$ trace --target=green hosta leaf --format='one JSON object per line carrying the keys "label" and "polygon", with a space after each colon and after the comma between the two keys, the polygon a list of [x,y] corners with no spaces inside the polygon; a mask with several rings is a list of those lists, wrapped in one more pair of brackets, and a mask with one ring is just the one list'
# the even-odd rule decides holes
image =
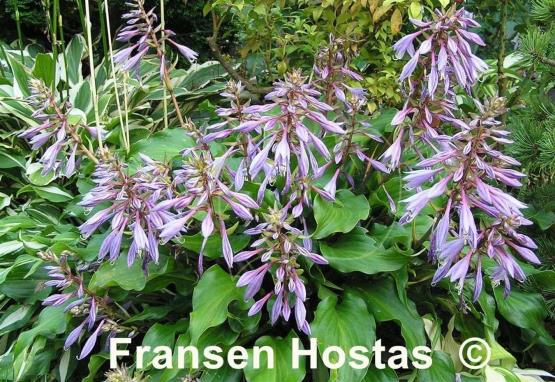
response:
{"label": "green hosta leaf", "polygon": [[[93,109],[93,105],[91,91],[91,87],[89,81],[83,81],[78,85],[78,89],[74,94],[72,101],[74,107],[87,112]],[[85,124],[87,119],[85,114]]]}
{"label": "green hosta leaf", "polygon": [[420,20],[422,19],[422,5],[419,1],[415,1],[413,0],[410,5],[409,8],[409,15],[410,17],[415,19]]}
{"label": "green hosta leaf", "polygon": [[73,107],[75,108],[72,108],[68,115],[68,122],[73,125],[84,124],[88,123],[87,122],[87,117],[85,113],[81,110],[79,108]]}
{"label": "green hosta leaf", "polygon": [[131,155],[137,158],[139,153],[147,156],[154,160],[163,161],[168,161],[179,155],[180,151],[186,148],[194,146],[194,142],[192,138],[188,136],[186,131],[182,129],[168,129],[157,133],[132,145],[131,151]]}
{"label": "green hosta leaf", "polygon": [[411,247],[414,240],[422,240],[427,238],[426,235],[433,222],[433,218],[426,215],[418,215],[411,223],[404,225],[394,223],[388,226],[380,224],[375,224],[370,232],[370,236],[374,238],[386,248],[395,247],[403,250],[403,252],[412,253]]}
{"label": "green hosta leaf", "polygon": [[26,174],[29,180],[33,185],[40,186],[45,186],[49,184],[56,176],[53,172],[51,172],[45,175],[42,175],[43,166],[39,163],[30,163],[26,170]]}
{"label": "green hosta leaf", "polygon": [[[173,347],[175,339],[177,334],[185,332],[188,325],[187,321],[182,320],[174,324],[169,324],[165,325],[157,323],[150,327],[143,339],[142,346],[150,346],[152,350],[158,346],[166,346]],[[143,367],[148,367],[155,355],[152,351],[144,355],[143,360]]]}
{"label": "green hosta leaf", "polygon": [[118,286],[125,290],[142,290],[146,284],[146,277],[141,267],[140,261],[136,260],[131,267],[127,267],[127,256],[123,253],[114,263],[104,262],[94,274],[89,285],[92,290],[95,290],[112,286]]}
{"label": "green hosta leaf", "polygon": [[336,200],[332,202],[327,201],[318,195],[315,199],[314,206],[314,216],[317,223],[317,228],[313,235],[317,240],[338,232],[346,233],[351,231],[359,221],[367,218],[370,211],[370,207],[366,198],[362,195],[355,195],[348,190],[339,190],[336,195]]}
{"label": "green hosta leaf", "polygon": [[14,79],[14,95],[17,97],[26,97],[30,95],[29,87],[28,86],[30,78],[25,68],[19,61],[8,54],[7,56],[8,60]]}
{"label": "green hosta leaf", "polygon": [[426,346],[426,337],[423,322],[418,314],[414,305],[410,300],[405,305],[400,299],[397,293],[396,287],[390,278],[375,281],[357,289],[361,296],[366,302],[369,310],[378,322],[389,321],[395,321],[401,325],[401,333],[405,341],[406,345],[411,351],[417,346]]}
{"label": "green hosta leaf", "polygon": [[190,323],[191,343],[196,344],[202,334],[209,328],[222,324],[226,319],[228,312],[228,307],[231,302],[242,298],[242,291],[236,287],[234,278],[224,271],[218,265],[214,265],[203,274],[193,293],[193,310],[190,316]]}
{"label": "green hosta leaf", "polygon": [[[84,55],[85,39],[80,35],[76,35],[70,42],[67,46],[66,50],[67,64],[67,74],[68,80],[72,87],[81,82],[82,81],[81,62]],[[64,55],[59,55],[60,59],[63,60]],[[64,67],[63,63],[60,67]]]}
{"label": "green hosta leaf", "polygon": [[551,211],[538,210],[533,207],[535,206],[530,206],[526,211],[527,217],[539,225],[541,229],[545,231],[551,227],[555,222],[555,213]]}
{"label": "green hosta leaf", "polygon": [[495,288],[494,293],[499,311],[504,318],[515,326],[535,332],[540,337],[540,341],[546,345],[555,346],[555,341],[546,329],[544,325],[544,321],[547,315],[543,299],[541,295],[533,293],[522,293],[514,289],[507,298],[504,297],[502,288]]}
{"label": "green hosta leaf", "polygon": [[223,381],[228,382],[240,382],[242,379],[242,374],[241,370],[232,369],[231,367],[224,367],[214,370],[208,370],[203,373],[201,378],[201,382],[219,382]]}
{"label": "green hosta leaf", "polygon": [[98,379],[95,378],[98,373],[103,365],[109,358],[109,353],[101,353],[99,354],[93,354],[90,358],[88,364],[88,369],[89,373],[81,382],[93,382]]}
{"label": "green hosta leaf", "polygon": [[418,382],[427,382],[450,381],[455,381],[455,372],[452,360],[450,356],[446,353],[439,351],[434,351],[432,355],[432,364],[430,368],[426,369],[422,369],[418,371]]}
{"label": "green hosta leaf", "polygon": [[44,187],[27,185],[23,187],[19,190],[18,194],[34,191],[37,195],[43,198],[52,202],[60,203],[69,201],[73,199],[73,196],[66,191],[54,185],[50,186],[42,186]]}
{"label": "green hosta leaf", "polygon": [[0,169],[12,168],[17,167],[25,168],[25,159],[24,157],[20,155],[14,154],[1,150],[0,153]]}
{"label": "green hosta leaf", "polygon": [[362,382],[398,382],[399,380],[395,372],[391,369],[386,368],[384,369],[378,369],[374,367],[370,367],[367,372]]}
{"label": "green hosta leaf", "polygon": [[223,77],[227,75],[227,73],[221,64],[217,61],[208,61],[201,64],[194,64],[188,69],[184,80],[180,83],[180,87],[183,87],[190,91],[196,89],[206,86],[209,82]]}
{"label": "green hosta leaf", "polygon": [[368,274],[374,274],[380,272],[388,272],[398,270],[410,261],[410,257],[402,254],[393,249],[386,250],[383,246],[379,245],[372,237],[368,236],[363,228],[356,228],[351,232],[338,238],[331,242],[320,242],[320,248],[321,252],[333,268],[343,272],[362,272]]}
{"label": "green hosta leaf", "polygon": [[15,345],[15,352],[16,356],[26,348],[29,347],[37,336],[51,336],[51,335],[63,333],[66,329],[67,317],[63,306],[49,306],[42,309],[37,321],[32,328],[20,334]]}
{"label": "green hosta leaf", "polygon": [[11,196],[0,192],[0,210],[1,210],[7,207],[11,204]]}
{"label": "green hosta leaf", "polygon": [[[204,250],[204,255],[209,258],[219,258],[223,257],[221,236],[218,234],[214,234],[208,238]],[[200,232],[190,236],[183,235],[178,240],[183,247],[199,254],[202,246],[203,238]],[[250,236],[238,234],[239,235],[230,235],[229,240],[234,253],[242,250],[249,244]],[[229,229],[228,234],[229,236]]]}
{"label": "green hosta leaf", "polygon": [[0,320],[0,335],[7,333],[24,325],[29,321],[34,311],[33,307],[28,305],[24,305],[18,306],[14,305],[5,312]]}
{"label": "green hosta leaf", "polygon": [[19,241],[15,240],[11,240],[13,241],[8,241],[1,243],[0,244],[0,257],[8,254],[16,252],[22,249],[23,247],[23,243]]}
{"label": "green hosta leaf", "polygon": [[372,127],[381,133],[394,131],[392,125],[391,127],[391,122],[398,110],[390,108],[382,111],[379,116],[371,120]]}
{"label": "green hosta leaf", "polygon": [[286,338],[265,336],[258,339],[255,343],[256,346],[268,346],[272,348],[274,352],[274,368],[270,369],[267,366],[267,360],[264,353],[262,353],[260,367],[256,369],[253,366],[253,351],[249,349],[249,361],[248,365],[244,370],[245,377],[248,382],[299,382],[303,381],[306,372],[305,367],[305,357],[301,357],[298,369],[292,369],[292,339],[296,337],[295,333],[292,330]]}
{"label": "green hosta leaf", "polygon": [[44,82],[47,87],[51,87],[55,80],[55,67],[53,59],[52,54],[39,53],[35,58],[35,62],[34,67],[32,73],[36,78],[40,79]]}
{"label": "green hosta leaf", "polygon": [[[339,346],[348,354],[350,348],[354,346],[364,346],[371,350],[375,340],[375,322],[373,316],[369,313],[365,303],[361,298],[347,292],[344,297],[341,303],[339,304],[336,296],[331,295],[320,302],[316,311],[314,320],[311,325],[312,327],[313,337],[317,338],[320,355],[327,346]],[[354,369],[346,362],[344,366],[332,372],[336,381],[348,381],[357,382],[362,380],[366,372],[366,369]],[[338,359],[331,359],[333,363]]]}

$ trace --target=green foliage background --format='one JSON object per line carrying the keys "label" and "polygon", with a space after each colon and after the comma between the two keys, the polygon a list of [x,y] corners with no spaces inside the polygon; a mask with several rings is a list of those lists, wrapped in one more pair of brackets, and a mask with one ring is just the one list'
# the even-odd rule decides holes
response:
{"label": "green foliage background", "polygon": [[[340,207],[316,199],[313,223],[322,253],[330,260],[330,270],[310,270],[314,334],[325,344],[353,345],[370,341],[351,326],[353,320],[390,346],[399,344],[411,347],[428,343],[434,350],[434,367],[428,371],[400,373],[370,369],[358,376],[349,370],[288,371],[289,365],[278,365],[275,372],[260,372],[249,366],[244,373],[228,369],[217,372],[157,371],[147,368],[148,381],[174,381],[189,377],[207,381],[358,381],[453,381],[457,372],[464,381],[528,381],[519,369],[531,368],[554,372],[555,264],[555,175],[554,36],[555,4],[554,0],[510,1],[473,1],[464,4],[482,24],[479,31],[488,44],[479,53],[492,67],[481,78],[479,91],[483,96],[500,93],[508,98],[511,111],[506,121],[513,133],[514,153],[528,175],[524,189],[513,191],[531,205],[528,214],[535,224],[528,232],[540,245],[541,268],[526,268],[530,280],[505,299],[498,289],[488,288],[476,305],[461,309],[455,289],[445,282],[433,289],[428,284],[435,267],[425,262],[426,233],[432,222],[428,216],[417,219],[413,227],[398,227],[381,184],[399,201],[403,192],[398,174],[385,182],[378,174],[369,178],[362,195],[340,194]],[[21,99],[31,78],[56,81],[46,68],[55,66],[52,31],[58,30],[55,53],[66,58],[64,71],[73,76],[66,87],[74,106],[83,112],[85,122],[94,121],[87,54],[78,1],[59,0],[64,34],[60,40],[60,24],[53,20],[54,1],[4,0],[0,4],[1,39],[0,126],[0,381],[105,381],[107,352],[99,352],[78,363],[75,350],[63,352],[63,338],[74,326],[61,307],[42,308],[40,303],[52,290],[40,287],[47,277],[37,251],[73,252],[75,264],[95,271],[88,287],[117,301],[133,304],[132,315],[119,318],[138,333],[137,343],[176,345],[220,344],[226,348],[240,341],[247,346],[270,344],[281,354],[287,354],[290,338],[299,335],[283,322],[272,329],[257,316],[248,319],[246,304],[232,277],[216,263],[199,280],[186,254],[199,252],[200,238],[191,234],[162,254],[162,261],[145,276],[139,266],[128,269],[123,259],[113,264],[95,262],[102,234],[85,243],[75,225],[86,217],[77,200],[89,187],[90,162],[77,181],[54,181],[32,164],[35,153],[15,135],[32,120],[30,107]],[[379,134],[388,137],[393,108],[399,108],[404,100],[396,79],[403,64],[393,58],[392,43],[413,30],[407,18],[419,18],[434,7],[448,6],[448,0],[244,0],[167,1],[166,20],[181,41],[200,52],[200,66],[175,69],[176,90],[184,111],[199,124],[213,122],[228,75],[205,40],[213,35],[212,18],[223,21],[216,39],[224,59],[234,64],[243,78],[256,78],[255,86],[268,86],[292,67],[311,71],[314,55],[333,33],[346,39],[346,48],[361,52],[352,65],[365,75],[362,84],[369,94],[368,119]],[[131,149],[127,159],[136,165],[140,151],[157,160],[177,159],[179,150],[193,142],[175,124],[164,130],[162,98],[154,62],[144,62],[142,83],[129,78]],[[111,130],[106,142],[121,147],[121,128],[115,109],[106,56],[106,34],[93,1],[94,53],[103,121]],[[470,335],[486,338],[495,351],[489,367],[473,375],[456,362],[457,346]],[[110,1],[113,34],[124,8],[124,1]],[[249,241],[239,231],[231,237],[235,251],[245,248]],[[128,374],[122,381],[140,381],[130,359]],[[218,243],[210,243],[217,259]]]}

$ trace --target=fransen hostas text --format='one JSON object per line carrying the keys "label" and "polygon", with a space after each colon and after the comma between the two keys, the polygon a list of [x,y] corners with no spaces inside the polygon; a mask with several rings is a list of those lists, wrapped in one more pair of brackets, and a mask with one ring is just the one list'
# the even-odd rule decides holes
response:
{"label": "fransen hostas text", "polygon": [[[225,352],[220,346],[208,346],[200,350],[196,347],[191,345],[186,347],[178,346],[175,350],[168,346],[161,345],[156,347],[146,346],[140,346],[136,348],[135,359],[138,370],[151,366],[156,369],[193,368],[219,369],[227,365],[234,369],[243,369],[250,363],[254,369],[271,369],[275,367],[275,358],[274,349],[269,346],[254,346],[251,351],[241,346],[233,346]],[[370,349],[364,346],[354,346],[349,349],[343,349],[337,346],[329,346],[322,351],[320,356],[325,366],[331,369],[338,369],[346,364],[353,369],[365,369],[373,362],[374,366],[379,369],[389,368],[394,370],[412,367],[419,369],[427,369],[432,365],[431,348],[424,346],[418,346],[411,350],[411,357],[408,350],[402,346],[393,346],[388,349],[382,345],[381,340],[377,340]],[[312,370],[317,368],[318,351],[316,338],[310,338],[309,348],[305,349],[298,338],[293,338],[291,342],[291,355],[290,364],[292,368],[297,369],[301,364],[306,362]],[[115,369],[118,365],[118,358],[131,355],[129,350],[125,350],[123,345],[132,343],[130,338],[111,338],[110,343],[110,367]]]}

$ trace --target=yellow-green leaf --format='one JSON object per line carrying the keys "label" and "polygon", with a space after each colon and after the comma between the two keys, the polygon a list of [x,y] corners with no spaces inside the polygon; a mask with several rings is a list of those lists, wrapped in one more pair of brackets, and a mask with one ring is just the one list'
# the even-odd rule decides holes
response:
{"label": "yellow-green leaf", "polygon": [[394,35],[400,32],[402,24],[402,15],[399,9],[395,9],[391,17],[391,31],[393,35]]}
{"label": "yellow-green leaf", "polygon": [[422,4],[418,1],[414,1],[410,4],[409,11],[409,16],[414,19],[421,20],[422,18]]}

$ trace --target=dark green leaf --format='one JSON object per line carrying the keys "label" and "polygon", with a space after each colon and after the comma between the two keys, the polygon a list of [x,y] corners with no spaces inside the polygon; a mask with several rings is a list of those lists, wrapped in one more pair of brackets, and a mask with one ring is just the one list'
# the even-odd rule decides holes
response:
{"label": "dark green leaf", "polygon": [[190,316],[191,318],[190,323],[191,343],[196,344],[202,334],[209,328],[219,325],[225,321],[228,313],[228,307],[231,302],[242,298],[242,291],[236,287],[234,278],[223,270],[216,264],[205,272],[193,292],[193,310]]}
{"label": "dark green leaf", "polygon": [[432,366],[427,369],[422,369],[418,371],[418,382],[430,382],[447,381],[455,381],[455,372],[453,363],[451,357],[447,353],[439,351],[434,351],[432,355]]}
{"label": "dark green leaf", "polygon": [[360,228],[356,228],[351,232],[338,238],[331,242],[320,242],[320,248],[321,252],[333,268],[343,272],[362,272],[368,274],[373,274],[381,272],[388,272],[398,270],[410,261],[410,257],[405,255],[394,249],[385,250],[383,246],[377,244],[373,238],[367,235],[364,229]]}
{"label": "dark green leaf", "polygon": [[369,203],[363,195],[355,195],[348,190],[339,190],[336,195],[336,200],[333,202],[326,201],[320,195],[316,196],[314,203],[314,216],[318,226],[313,234],[313,238],[320,239],[338,232],[346,233],[351,231],[359,221],[367,218],[370,211]]}
{"label": "dark green leaf", "polygon": [[137,158],[139,153],[147,156],[154,160],[163,161],[168,161],[179,155],[180,151],[186,148],[194,146],[194,142],[184,129],[169,129],[153,134],[153,135],[134,144],[131,149],[131,155]]}
{"label": "dark green leaf", "polygon": [[298,369],[292,369],[292,339],[296,337],[295,333],[292,330],[286,338],[265,336],[258,339],[255,343],[256,346],[268,346],[272,348],[274,352],[274,360],[275,362],[273,370],[267,367],[267,360],[264,353],[261,354],[260,367],[256,369],[253,366],[253,351],[249,349],[249,361],[248,365],[244,370],[245,377],[248,382],[300,382],[304,380],[305,372],[305,357],[301,357]]}
{"label": "dark green leaf", "polygon": [[[349,349],[355,346],[363,346],[371,350],[375,340],[375,322],[373,316],[369,313],[365,303],[361,298],[347,292],[343,297],[342,301],[338,304],[337,297],[332,295],[326,298],[319,304],[315,314],[315,318],[311,325],[313,336],[318,339],[318,346],[320,354],[329,346],[338,346],[344,350],[347,355],[349,353]],[[362,380],[366,372],[366,369],[354,369],[347,363],[342,367],[333,371],[335,377],[337,381],[347,381],[358,382]],[[331,359],[333,363],[338,359]],[[371,359],[371,354],[366,355]]]}
{"label": "dark green leaf", "polygon": [[401,325],[401,333],[407,346],[411,351],[417,346],[425,346],[427,342],[423,322],[410,299],[407,306],[400,300],[394,282],[389,278],[375,281],[357,289],[361,293],[361,297],[366,301],[368,308],[378,322],[389,321],[395,321]]}

